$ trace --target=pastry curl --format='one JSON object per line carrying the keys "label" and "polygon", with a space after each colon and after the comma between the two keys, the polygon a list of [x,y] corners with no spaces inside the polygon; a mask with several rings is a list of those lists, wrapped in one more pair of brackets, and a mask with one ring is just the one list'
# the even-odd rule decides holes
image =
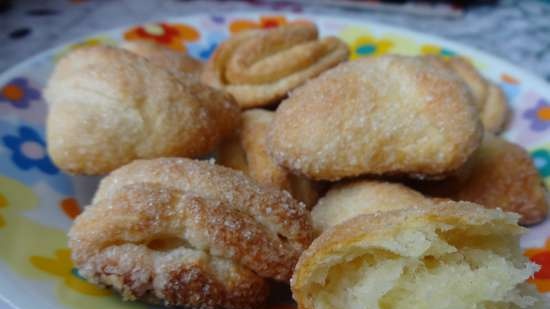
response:
{"label": "pastry curl", "polygon": [[532,286],[525,282],[538,270],[539,266],[530,262],[522,253],[519,246],[519,238],[524,230],[516,224],[517,215],[496,210],[487,209],[472,203],[450,201],[424,207],[361,215],[326,230],[301,256],[291,282],[293,296],[301,309],[326,309],[335,308],[358,309],[362,308],[407,309],[437,308],[442,309],[478,308],[483,309],[542,308],[543,302]]}
{"label": "pastry curl", "polygon": [[320,185],[298,175],[291,174],[288,170],[278,165],[269,154],[267,147],[267,136],[275,113],[270,111],[258,109],[252,109],[242,113],[242,126],[237,137],[223,143],[218,151],[218,162],[223,165],[242,171],[261,184],[264,185],[288,191],[296,199],[305,203],[310,209],[317,201],[319,194]]}
{"label": "pastry curl", "polygon": [[479,145],[482,137],[482,125],[467,86],[452,72],[433,65],[421,57],[383,56],[362,59],[337,66],[293,91],[278,107],[268,140],[270,152],[279,164],[291,170],[317,180],[333,180],[366,174],[384,175],[391,174],[404,174],[420,177],[437,177],[457,169],[465,162]]}
{"label": "pastry curl", "polygon": [[489,208],[500,208],[506,211],[515,212],[521,215],[520,224],[527,225],[535,224],[544,220],[548,212],[547,191],[529,154],[524,149],[517,145],[509,142],[490,133],[486,133],[480,147],[459,173],[439,182],[423,182],[416,185],[419,190],[429,195],[457,200],[463,200],[477,203]]}
{"label": "pastry curl", "polygon": [[201,61],[195,59],[183,52],[179,52],[156,43],[147,41],[140,40],[138,41],[129,41],[122,44],[121,47],[138,55],[146,58],[153,63],[158,65],[168,70],[177,75],[182,72],[186,73],[195,74],[199,77],[202,71],[203,65]]}
{"label": "pastry curl", "polygon": [[92,282],[116,289],[126,299],[140,299],[155,303],[196,308],[255,308],[265,301],[267,294],[267,282],[262,278],[272,278],[283,282],[289,279],[299,256],[312,240],[313,235],[309,214],[302,204],[295,201],[286,193],[260,186],[239,172],[203,161],[196,161],[188,159],[164,158],[151,160],[138,160],[115,171],[102,180],[91,205],[76,219],[69,233],[69,244],[74,262],[80,274]]}
{"label": "pastry curl", "polygon": [[144,58],[122,49],[101,46],[75,50],[59,61],[47,85],[45,96],[50,106],[47,122],[48,151],[56,165],[68,172],[83,174],[104,174],[135,159],[165,156],[178,156],[195,157],[207,154],[215,148],[222,138],[231,134],[239,124],[239,109],[231,97],[224,93],[201,84],[194,77],[179,78],[159,66],[153,64]]}
{"label": "pastry curl", "polygon": [[313,77],[347,59],[349,52],[345,43],[334,37],[318,38],[318,33],[315,25],[307,23],[295,23],[268,30],[257,30],[247,31],[234,36],[219,46],[212,57],[207,63],[202,77],[203,81],[213,87],[223,89],[231,93],[242,108],[248,108],[268,105],[282,99],[291,90]]}

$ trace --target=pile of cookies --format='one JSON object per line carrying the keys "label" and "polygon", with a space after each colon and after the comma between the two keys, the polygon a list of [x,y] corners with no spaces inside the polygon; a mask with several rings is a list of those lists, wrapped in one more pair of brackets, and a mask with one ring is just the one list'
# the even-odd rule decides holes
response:
{"label": "pile of cookies", "polygon": [[66,172],[85,175],[105,175],[94,197],[69,231],[69,247],[80,274],[92,283],[117,291],[124,299],[191,308],[257,309],[265,305],[273,281],[290,284],[293,297],[302,309],[360,308],[399,309],[467,309],[541,308],[540,296],[525,282],[539,269],[519,251],[519,236],[526,230],[517,224],[536,224],[544,219],[548,208],[544,187],[526,150],[497,136],[505,129],[509,113],[505,96],[497,86],[482,77],[467,59],[389,55],[348,61],[348,47],[336,37],[320,38],[315,25],[299,22],[271,29],[245,31],[223,42],[205,64],[183,54],[149,42],[131,42],[118,47],[99,46],[76,49],[60,59],[44,91],[50,107],[47,122],[48,150],[54,162]]}

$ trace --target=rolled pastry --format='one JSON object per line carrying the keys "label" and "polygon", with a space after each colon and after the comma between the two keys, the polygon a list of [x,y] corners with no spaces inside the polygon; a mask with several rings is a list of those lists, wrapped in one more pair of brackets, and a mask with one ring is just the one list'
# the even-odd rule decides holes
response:
{"label": "rolled pastry", "polygon": [[270,155],[267,148],[267,135],[275,113],[270,111],[258,109],[252,109],[242,113],[242,126],[237,137],[228,141],[223,143],[218,151],[218,162],[223,165],[242,171],[261,184],[288,191],[294,198],[305,203],[310,209],[316,203],[319,195],[319,185],[301,176],[292,174],[286,169],[278,165]]}
{"label": "rolled pastry", "polygon": [[367,174],[379,175],[404,174],[416,177],[441,177],[461,167],[480,144],[483,130],[479,116],[468,88],[456,74],[431,64],[422,57],[390,56],[365,58],[339,65],[295,90],[278,107],[268,140],[270,152],[279,164],[293,171],[317,180],[333,180]]}
{"label": "rolled pastry", "polygon": [[287,283],[299,256],[312,240],[313,235],[309,214],[303,205],[292,199],[288,193],[260,186],[239,172],[207,162],[180,158],[163,158],[151,160],[138,160],[115,171],[102,180],[91,204],[75,221],[69,233],[69,243],[73,260],[81,275],[90,281],[117,290],[127,300],[139,299],[171,306],[184,306],[192,308],[257,308],[265,301],[267,294],[267,277]]}
{"label": "rolled pastry", "polygon": [[106,173],[135,159],[169,156],[199,157],[212,151],[223,138],[230,135],[239,124],[240,110],[231,97],[224,93],[201,84],[194,77],[181,78],[139,56],[122,49],[100,46],[78,49],[63,57],[58,63],[44,92],[50,108],[47,120],[48,151],[56,165],[68,172],[80,174],[101,174]]}
{"label": "rolled pastry", "polygon": [[329,37],[319,39],[316,26],[308,23],[294,23],[272,29],[247,31],[234,36],[219,46],[212,57],[207,63],[202,77],[204,82],[216,88],[224,89],[233,95],[241,108],[248,108],[268,105],[286,96],[288,92],[313,77],[347,59],[349,52],[346,44],[337,38]]}

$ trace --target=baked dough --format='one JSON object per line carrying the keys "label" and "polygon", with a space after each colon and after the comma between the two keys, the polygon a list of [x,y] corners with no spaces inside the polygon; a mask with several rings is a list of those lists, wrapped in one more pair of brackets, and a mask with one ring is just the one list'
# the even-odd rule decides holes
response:
{"label": "baked dough", "polygon": [[260,184],[288,191],[296,199],[305,203],[310,209],[316,203],[319,195],[320,185],[300,176],[292,174],[287,170],[277,164],[269,154],[267,148],[267,136],[275,113],[270,111],[258,109],[251,109],[242,113],[242,126],[237,137],[223,143],[218,152],[218,163],[244,172]]}
{"label": "baked dough", "polygon": [[443,67],[447,67],[460,76],[468,86],[474,98],[474,101],[478,109],[485,130],[496,134],[502,132],[506,125],[510,113],[506,97],[500,88],[490,81],[486,80],[468,60],[462,57],[454,57],[447,59],[435,56],[424,56],[428,59]]}
{"label": "baked dough", "polygon": [[203,81],[211,86],[225,90],[232,94],[242,108],[248,108],[268,105],[285,97],[289,91],[313,77],[347,59],[349,52],[346,44],[335,37],[318,38],[318,32],[315,25],[308,23],[293,23],[271,29],[246,31],[235,35],[218,47],[211,59],[207,62],[203,76]]}
{"label": "baked dough", "polygon": [[511,114],[506,96],[500,87],[492,83],[490,83],[488,87],[488,95],[483,111],[481,115],[482,122],[486,130],[496,134],[501,133],[505,129]]}
{"label": "baked dough", "polygon": [[325,196],[320,199],[311,212],[313,223],[315,228],[318,232],[322,232],[330,227],[362,214],[418,207],[425,205],[430,205],[433,203],[429,198],[424,196],[420,193],[401,184],[380,181],[368,180],[356,180],[338,184],[329,189]]}
{"label": "baked dough", "polygon": [[529,154],[521,147],[496,136],[490,133],[486,133],[481,146],[460,173],[441,182],[425,182],[418,184],[418,189],[430,195],[474,202],[489,208],[497,208],[521,214],[520,224],[527,225],[535,224],[544,220],[548,211],[547,193],[536,168]]}
{"label": "baked dough", "polygon": [[302,204],[292,199],[288,193],[260,186],[242,173],[207,162],[180,158],[163,158],[151,160],[138,160],[118,169],[102,180],[91,205],[76,219],[69,233],[69,244],[74,262],[81,275],[91,282],[109,287],[119,292],[128,300],[138,299],[173,306],[187,306],[193,308],[257,308],[265,301],[267,294],[267,278],[288,282],[299,255],[312,241],[313,235],[309,213]]}
{"label": "baked dough", "polygon": [[421,208],[405,209],[359,216],[326,230],[302,255],[296,267],[291,283],[293,296],[301,309],[330,309],[335,308],[358,309],[425,309],[429,308],[446,309],[462,309],[466,308],[491,309],[534,308],[535,303],[542,308],[542,303],[533,288],[524,282],[540,268],[523,256],[519,247],[519,237],[524,230],[516,224],[518,215],[485,208],[471,203],[451,201]]}
{"label": "baked dough", "polygon": [[198,79],[202,71],[203,65],[201,61],[195,59],[184,52],[179,52],[156,43],[142,40],[140,41],[129,41],[122,44],[121,47],[138,55],[146,58],[153,63],[158,65],[168,70],[177,75],[182,72],[186,73],[195,74]]}
{"label": "baked dough", "polygon": [[371,57],[339,65],[295,90],[278,107],[268,142],[271,153],[280,165],[316,180],[333,180],[366,174],[384,175],[391,174],[407,174],[419,177],[437,177],[457,169],[467,160],[480,143],[482,136],[482,125],[468,88],[454,73],[431,64],[424,57],[389,56]]}
{"label": "baked dough", "polygon": [[57,166],[66,171],[79,174],[101,174],[106,173],[135,159],[169,156],[199,157],[213,150],[224,137],[230,135],[239,124],[240,111],[238,107],[229,95],[201,84],[194,78],[179,78],[159,66],[153,64],[144,58],[122,49],[103,46],[77,49],[64,57],[58,62],[44,93],[50,108],[47,120],[48,152]]}

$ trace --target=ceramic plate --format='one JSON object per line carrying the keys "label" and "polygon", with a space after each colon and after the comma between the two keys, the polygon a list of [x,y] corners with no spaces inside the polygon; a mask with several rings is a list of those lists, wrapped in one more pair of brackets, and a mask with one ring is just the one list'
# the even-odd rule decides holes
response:
{"label": "ceramic plate", "polygon": [[[322,35],[336,35],[349,44],[352,59],[386,53],[415,54],[433,54],[449,57],[460,55],[468,58],[490,79],[503,88],[515,113],[504,136],[528,149],[547,186],[550,185],[550,87],[544,82],[513,65],[473,49],[445,40],[405,30],[362,21],[327,16],[271,13],[266,12],[225,15],[194,15],[109,31],[44,52],[0,75],[0,299],[15,308],[27,309],[34,308],[52,309],[65,308],[95,309],[132,308],[152,308],[144,304],[123,302],[109,291],[98,288],[81,279],[71,263],[66,234],[71,222],[89,202],[99,178],[93,177],[76,177],[65,174],[56,167],[46,153],[44,127],[47,107],[41,92],[56,61],[64,54],[73,49],[96,44],[117,44],[126,40],[151,40],[177,50],[187,50],[194,58],[207,59],[219,43],[234,33],[253,28],[268,28],[305,19],[318,24]],[[543,266],[532,281],[541,292],[550,292],[550,220],[530,228],[522,240],[522,246],[529,257]]]}

